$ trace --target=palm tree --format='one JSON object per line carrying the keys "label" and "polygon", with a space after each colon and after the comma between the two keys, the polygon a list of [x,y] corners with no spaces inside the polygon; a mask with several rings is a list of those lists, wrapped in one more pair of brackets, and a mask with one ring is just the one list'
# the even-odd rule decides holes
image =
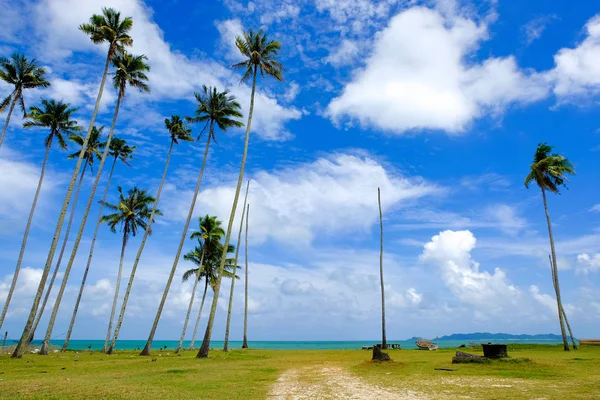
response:
{"label": "palm tree", "polygon": [[121,20],[120,13],[110,8],[102,8],[102,15],[92,15],[89,24],[82,24],[79,29],[90,36],[93,43],[98,44],[108,43],[107,57],[95,106],[79,157],[68,187],[59,216],[47,258],[33,303],[21,337],[13,353],[11,358],[21,358],[24,350],[24,346],[28,341],[33,323],[52,263],[73,190],[83,160],[84,152],[92,132],[102,96],[110,62],[118,50],[131,45],[133,41],[128,34],[132,27],[133,23],[132,19],[128,17]]}
{"label": "palm tree", "polygon": [[[196,276],[198,280],[205,279],[205,286],[200,307],[198,313],[192,338],[190,343],[189,350],[194,350],[195,340],[205,300],[207,289],[209,285],[214,290],[223,247],[222,243],[218,242],[213,242],[209,244],[202,267],[200,268],[202,257],[203,246],[201,244],[184,256],[184,260],[191,261],[200,267],[188,270],[183,274],[183,281],[186,282],[191,276]],[[235,259],[229,258],[224,271],[224,276],[228,278],[233,278],[240,279],[232,271]],[[235,250],[233,245],[228,245],[228,253],[232,253]]]}
{"label": "palm tree", "polygon": [[[229,300],[227,317],[224,344],[223,351],[228,351],[229,332],[230,328],[231,315],[235,282],[235,279],[233,279],[231,285]],[[243,210],[240,222],[240,228],[238,234],[238,238],[236,248],[234,267],[233,273],[236,274],[235,266],[237,266],[240,245],[246,207],[248,194],[249,185],[250,181],[248,181],[247,186],[246,192],[244,200]]]}
{"label": "palm tree", "polygon": [[247,333],[247,327],[248,305],[248,290],[249,274],[248,269],[249,271],[248,258],[248,231],[249,211],[250,205],[248,203],[246,213],[246,220],[245,243],[245,296],[244,319],[244,324],[243,339],[242,348],[248,348]]}
{"label": "palm tree", "polygon": [[75,108],[71,108],[69,104],[53,100],[42,100],[42,108],[35,106],[30,108],[28,119],[24,124],[24,128],[41,127],[50,128],[50,134],[45,138],[44,145],[46,149],[42,165],[40,176],[25,230],[19,256],[11,284],[2,313],[0,317],[0,328],[1,328],[5,317],[13,294],[15,289],[23,258],[33,217],[44,178],[47,161],[52,144],[55,139],[61,149],[65,150],[68,147],[63,135],[72,135],[80,129],[77,125],[76,121],[72,120],[72,115],[78,110]]}
{"label": "palm tree", "polygon": [[527,189],[534,181],[541,190],[546,217],[550,242],[553,272],[557,302],[559,320],[563,341],[564,351],[570,350],[566,333],[563,312],[558,276],[557,260],[550,217],[547,204],[546,191],[557,194],[560,193],[559,186],[566,186],[566,174],[575,174],[574,168],[570,161],[561,155],[555,154],[551,154],[552,147],[544,143],[540,143],[537,148],[529,173],[524,182]]}
{"label": "palm tree", "polygon": [[36,59],[30,61],[22,54],[14,53],[9,60],[5,57],[0,58],[0,79],[14,87],[13,91],[0,103],[0,112],[2,112],[10,105],[4,127],[0,136],[0,146],[1,148],[13,111],[18,101],[24,114],[26,117],[26,108],[24,103],[23,94],[24,89],[42,88],[49,87],[50,83],[45,78],[46,72],[44,68],[38,66]]}
{"label": "palm tree", "polygon": [[[236,37],[236,45],[246,60],[232,66],[236,68],[241,68],[245,69],[241,82],[248,81],[252,76],[252,85],[249,114],[246,128],[244,148],[237,185],[225,239],[225,248],[229,244],[243,179],[250,135],[251,124],[253,113],[257,74],[260,70],[261,76],[270,76],[279,81],[283,81],[283,66],[275,59],[281,46],[278,41],[268,41],[267,36],[261,31],[256,33],[251,30],[242,37]],[[222,255],[218,277],[215,289],[215,295],[212,302],[209,318],[202,345],[196,357],[203,358],[208,357],[210,343],[220,289],[221,277],[226,261],[226,256]]]}
{"label": "palm tree", "polygon": [[[176,115],[172,115],[171,119],[165,119],[165,125],[170,135],[171,139],[164,170],[153,207],[153,211],[157,209],[168,169],[173,148],[174,145],[178,145],[180,141],[190,142],[194,140],[191,135],[191,130],[188,125],[184,123],[180,116]],[[151,222],[146,229],[135,259],[130,275],[129,281],[125,293],[112,343],[116,343],[123,321],[128,300],[132,287],[135,275],[147,238],[150,234]],[[150,221],[154,220],[151,216]]]}
{"label": "palm tree", "polygon": [[195,93],[196,100],[199,102],[196,112],[196,116],[187,120],[194,123],[205,123],[204,127],[201,133],[208,127],[209,130],[201,168],[198,177],[192,200],[176,254],[174,260],[153,324],[149,337],[145,346],[140,355],[149,355],[151,346],[166,300],[178,263],[185,240],[194,209],[208,155],[211,140],[215,141],[215,132],[214,128],[215,124],[224,131],[231,127],[240,127],[244,124],[233,118],[238,118],[242,117],[240,104],[235,100],[235,96],[229,95],[229,91],[218,92],[216,88],[211,88],[203,86],[203,94]]}
{"label": "palm tree", "polygon": [[[190,300],[180,340],[176,349],[176,353],[180,352],[186,332],[198,282],[201,278],[202,266],[204,265],[204,261],[206,249],[210,247],[213,242],[219,242],[221,238],[225,233],[221,226],[221,221],[218,220],[216,216],[211,217],[207,215],[204,217],[199,218],[199,226],[200,230],[192,233],[189,239],[197,239],[202,249],[197,265],[199,265],[194,283]],[[184,254],[184,259],[195,261],[195,259],[185,258],[188,256]],[[188,279],[184,276],[184,282]]]}
{"label": "palm tree", "polygon": [[[154,203],[155,198],[147,194],[146,190],[141,190],[136,187],[128,191],[126,198],[123,194],[122,188],[118,186],[119,198],[119,202],[115,205],[103,201],[101,204],[108,209],[115,212],[101,217],[101,223],[107,223],[112,233],[116,233],[118,225],[123,234],[123,238],[118,273],[116,282],[115,295],[109,323],[109,331],[107,335],[107,342],[110,335],[118,298],[124,257],[127,243],[130,235],[135,237],[139,229],[146,229],[151,220],[152,212],[148,205]],[[162,212],[159,210],[154,210],[154,215],[162,216]],[[112,354],[114,343],[106,353]]]}
{"label": "palm tree", "polygon": [[[99,213],[91,244],[87,262],[84,272],[80,288],[69,327],[62,347],[62,351],[66,351],[68,347],[78,310],[92,260],[97,235],[102,221],[103,208],[103,203],[100,204]],[[125,140],[115,137],[114,137],[110,145],[109,156],[113,157],[113,161],[103,197],[102,202],[106,202],[107,196],[117,160],[119,160],[125,165],[130,166],[129,161],[133,156],[136,146],[130,147]]]}
{"label": "palm tree", "polygon": [[[106,159],[110,148],[110,144],[113,136],[121,101],[123,100],[127,86],[133,87],[137,89],[141,92],[150,92],[149,86],[145,83],[148,79],[145,73],[151,69],[145,62],[147,58],[143,55],[139,56],[130,55],[123,51],[113,57],[113,63],[116,69],[113,78],[113,84],[118,93],[117,101],[110,130],[108,135],[106,144],[90,194],[88,201],[71,254],[68,265],[65,270],[63,281],[54,306],[53,315],[57,314],[66,285],[83,233],[103,168]],[[55,318],[51,317],[48,329],[40,353],[41,355],[46,353]]]}
{"label": "palm tree", "polygon": [[381,292],[382,314],[382,349],[387,349],[386,333],[385,314],[385,296],[384,289],[383,266],[383,223],[381,203],[381,197],[380,188],[378,188],[378,200],[380,223],[380,278]]}
{"label": "palm tree", "polygon": [[[44,312],[54,284],[58,274],[62,260],[68,241],[77,205],[79,195],[85,173],[88,166],[92,168],[95,158],[100,159],[100,149],[104,147],[105,143],[101,142],[100,139],[104,127],[98,128],[94,127],[90,136],[87,147],[84,153],[84,164],[74,195],[73,202],[62,246],[50,281],[46,290],[46,294],[43,301],[31,330],[30,341],[32,340]],[[81,147],[83,144],[83,138],[78,134],[74,134],[68,138]],[[77,151],[66,158],[72,159],[78,157],[80,151]]]}

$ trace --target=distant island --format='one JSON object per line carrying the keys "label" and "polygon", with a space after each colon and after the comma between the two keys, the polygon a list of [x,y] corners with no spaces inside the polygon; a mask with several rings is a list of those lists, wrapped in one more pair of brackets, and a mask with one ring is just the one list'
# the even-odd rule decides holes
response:
{"label": "distant island", "polygon": [[459,333],[442,336],[437,340],[443,341],[444,340],[453,340],[476,341],[485,339],[502,340],[528,340],[534,341],[538,340],[561,341],[562,339],[561,335],[551,334],[537,334],[533,335],[523,334],[514,335],[516,334],[500,333],[477,332],[475,333],[469,333],[463,334]]}

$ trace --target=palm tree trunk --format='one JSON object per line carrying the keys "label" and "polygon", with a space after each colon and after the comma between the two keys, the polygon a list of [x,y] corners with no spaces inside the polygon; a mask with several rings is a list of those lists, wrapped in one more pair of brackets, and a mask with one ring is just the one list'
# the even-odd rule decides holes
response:
{"label": "palm tree trunk", "polygon": [[[560,303],[560,309],[570,336],[571,338],[572,345],[574,350],[578,349],[574,336],[567,318],[567,316],[563,306]],[[549,255],[550,266],[552,274],[553,285],[556,293],[557,287],[557,282],[556,275],[554,272],[551,256]]]}
{"label": "palm tree trunk", "polygon": [[140,355],[150,355],[150,351],[152,343],[161,315],[178,263],[185,240],[196,202],[200,187],[209,151],[210,141],[214,131],[214,122],[211,121],[209,135],[207,135],[207,141],[200,171],[192,200],[185,225],[182,234],[177,252],[163,294],[150,334],[146,344]]}
{"label": "palm tree trunk", "polygon": [[204,304],[208,286],[208,280],[205,276],[205,285],[202,299],[195,326],[191,341],[190,343],[189,350],[193,350],[199,324]]}
{"label": "palm tree trunk", "polygon": [[551,222],[548,209],[546,196],[544,188],[542,188],[543,201],[547,222],[551,249],[552,261],[553,272],[555,279],[555,287],[557,302],[557,306],[562,338],[563,338],[563,345],[565,352],[570,350],[566,333],[563,315],[561,311],[562,307],[558,277],[557,265],[555,248],[552,229]]}
{"label": "palm tree trunk", "polygon": [[[65,235],[58,259],[50,281],[43,301],[31,330],[31,334],[29,340],[31,342],[44,312],[54,284],[57,277],[64,253],[66,247],[68,242],[70,231],[76,210],[79,195],[83,180],[88,165],[87,161],[83,167],[73,199],[73,202]],[[39,354],[43,354],[42,350]]]}
{"label": "palm tree trunk", "polygon": [[190,316],[193,304],[199,278],[202,267],[204,260],[205,250],[205,246],[203,248],[200,261],[200,265],[196,274],[192,292],[186,316],[179,343],[175,353],[178,354],[181,350]]}
{"label": "palm tree trunk", "polygon": [[101,176],[106,159],[110,148],[110,144],[113,136],[117,118],[122,98],[123,98],[123,93],[119,93],[111,126],[98,169],[88,200],[79,228],[68,263],[66,267],[60,289],[55,302],[52,316],[50,320],[47,333],[43,346],[48,346],[48,341],[51,335],[55,320],[68,280],[78,249],[83,233]]}
{"label": "palm tree trunk", "polygon": [[248,192],[250,182],[248,181],[244,202],[243,208],[243,212],[241,217],[240,226],[236,248],[235,259],[233,269],[233,274],[231,287],[230,292],[227,317],[223,351],[228,352],[228,345],[230,326],[233,298],[238,259],[240,243],[241,243],[241,238],[244,222]]}
{"label": "palm tree trunk", "polygon": [[140,259],[147,239],[150,234],[154,216],[158,206],[162,190],[166,177],[169,165],[173,147],[173,141],[172,139],[168,152],[165,167],[153,206],[144,234],[142,241],[139,248],[130,274],[130,278],[128,282],[118,320],[111,345],[112,348],[114,348],[123,322],[127,304],[134,280],[135,275],[137,268]]}
{"label": "palm tree trunk", "polygon": [[111,345],[107,350],[108,344],[112,330],[112,325],[116,311],[120,287],[120,283],[122,278],[122,273],[124,257],[127,240],[127,231],[124,232],[122,247],[120,258],[120,262],[118,272],[115,289],[115,295],[113,301],[107,333],[105,341],[103,347],[102,352],[111,355],[114,349],[114,341]]}
{"label": "palm tree trunk", "polygon": [[[101,218],[103,213],[103,202],[100,206],[98,218],[91,244],[88,260],[84,272],[80,288],[69,327],[62,348],[63,352],[67,350],[81,299],[91,264],[95,243],[101,222]],[[111,181],[117,160],[117,157],[115,157],[110,171],[102,201],[105,202],[109,191]]]}
{"label": "palm tree trunk", "polygon": [[204,358],[208,357],[210,343],[212,332],[218,301],[220,286],[225,264],[227,259],[226,249],[228,248],[229,244],[240,193],[244,177],[244,172],[248,149],[254,104],[254,99],[256,84],[257,68],[255,65],[253,75],[253,80],[249,113],[248,120],[246,127],[244,148],[237,185],[225,239],[224,248],[225,250],[221,258],[217,279],[214,290],[214,295],[209,316],[209,318],[202,345],[197,356],[199,358]]}
{"label": "palm tree trunk", "polygon": [[99,107],[107,76],[112,48],[109,48],[102,79],[95,106],[87,133],[84,139],[77,163],[67,190],[55,230],[52,242],[40,281],[30,312],[20,339],[11,357],[14,358],[21,358],[24,350],[24,347],[28,342],[31,330],[45,286],[46,282],[52,263],[62,228],[73,190],[89,140]]}
{"label": "palm tree trunk", "polygon": [[0,317],[0,330],[4,320],[13,294],[15,289],[27,242],[30,228],[43,182],[48,157],[51,146],[51,142],[47,144],[47,145],[45,154],[42,165],[40,176],[34,197],[31,209],[29,215],[21,247],[19,256],[11,284],[2,313]]}
{"label": "palm tree trunk", "polygon": [[383,265],[383,224],[381,203],[381,199],[380,188],[378,188],[378,201],[380,221],[380,276],[381,292],[382,314],[382,348],[387,349],[386,335],[385,314],[385,299],[384,288]]}
{"label": "palm tree trunk", "polygon": [[247,208],[246,217],[245,245],[245,298],[244,321],[244,327],[242,348],[248,348],[247,333],[247,327],[248,305],[248,286],[249,276],[248,267],[249,269],[248,262],[248,231],[249,209],[250,205],[248,204]]}
{"label": "palm tree trunk", "polygon": [[16,90],[13,95],[13,99],[7,115],[7,117],[2,133],[0,137],[0,147],[1,147],[4,140],[4,138],[8,128],[12,113],[13,113],[18,97],[18,94]]}

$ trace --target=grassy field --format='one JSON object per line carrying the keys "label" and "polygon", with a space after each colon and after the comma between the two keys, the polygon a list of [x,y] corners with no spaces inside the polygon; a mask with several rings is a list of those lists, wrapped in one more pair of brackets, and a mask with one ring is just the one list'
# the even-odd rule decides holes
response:
{"label": "grassy field", "polygon": [[[370,362],[370,352],[357,350],[339,351],[291,351],[237,350],[227,353],[212,351],[209,359],[199,360],[194,358],[196,352],[185,352],[179,356],[170,351],[155,351],[151,357],[139,357],[135,352],[120,352],[116,355],[108,356],[95,352],[77,352],[57,353],[47,356],[29,354],[18,360],[12,360],[8,354],[0,354],[0,398],[71,399],[257,399],[274,398],[269,395],[278,377],[290,371],[298,371],[294,376],[299,386],[315,384],[320,378],[322,371],[341,371],[371,388],[380,388],[388,393],[415,393],[415,398],[528,399],[600,399],[600,347],[585,347],[578,351],[566,352],[555,346],[513,346],[509,349],[510,359],[482,364],[452,365],[451,360],[454,350],[444,349],[433,352],[410,350],[390,350],[393,362],[383,364]],[[456,371],[437,371],[438,367],[456,368]],[[336,398],[333,393],[313,398]]]}

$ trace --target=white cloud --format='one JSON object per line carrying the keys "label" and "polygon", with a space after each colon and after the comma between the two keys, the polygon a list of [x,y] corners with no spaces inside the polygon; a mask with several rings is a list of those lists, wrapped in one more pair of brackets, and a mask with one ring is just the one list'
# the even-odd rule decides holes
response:
{"label": "white cloud", "polygon": [[535,285],[530,285],[529,291],[532,297],[538,302],[552,312],[557,313],[557,304],[556,299],[551,296],[547,294],[541,293],[539,287]]}
{"label": "white cloud", "polygon": [[461,133],[472,120],[488,113],[498,115],[509,105],[515,103],[528,103],[545,97],[547,93],[547,82],[543,76],[520,70],[513,56],[502,58],[489,58],[479,63],[467,63],[466,59],[476,50],[479,43],[487,38],[487,28],[461,16],[444,17],[437,11],[420,7],[415,7],[400,13],[392,18],[387,28],[376,36],[373,53],[369,57],[365,68],[354,72],[352,81],[346,85],[340,96],[331,101],[327,109],[327,114],[335,123],[346,117],[358,120],[362,126],[370,126],[396,133],[421,129],[437,129],[452,133]]}
{"label": "white cloud", "polygon": [[[493,274],[486,271],[480,271],[479,264],[471,258],[471,251],[475,248],[476,240],[473,234],[469,231],[455,231],[447,230],[433,237],[424,247],[421,259],[434,264],[440,268],[443,281],[450,290],[460,301],[473,307],[477,310],[498,313],[505,311],[505,307],[514,308],[522,301],[523,293],[515,286],[509,282],[504,271],[498,268],[495,269]],[[476,313],[481,318],[485,318],[483,313]]]}
{"label": "white cloud", "polygon": [[297,83],[293,81],[289,83],[289,87],[285,94],[284,95],[284,99],[288,102],[290,102],[294,100],[300,92],[301,91],[300,87]]}
{"label": "white cloud", "polygon": [[356,42],[348,39],[344,39],[340,45],[326,57],[324,61],[329,63],[335,66],[341,66],[351,64],[356,58],[359,54],[360,50]]}
{"label": "white cloud", "polygon": [[595,204],[597,205],[592,206],[589,211],[592,212],[600,212],[600,204]]}
{"label": "white cloud", "polygon": [[477,176],[467,176],[460,179],[460,184],[464,187],[471,190],[500,190],[507,189],[510,185],[510,181],[502,175],[495,173],[487,173]]}
{"label": "white cloud", "polygon": [[556,19],[556,15],[543,15],[545,16],[540,16],[533,19],[524,25],[521,30],[524,36],[525,44],[529,45],[541,37],[543,33],[546,28],[552,21]]}
{"label": "white cloud", "polygon": [[288,3],[280,4],[276,6],[274,4],[274,9],[265,10],[266,12],[262,13],[260,19],[260,23],[268,25],[274,22],[279,23],[287,19],[292,19],[297,18],[300,12],[300,8],[290,2]]}
{"label": "white cloud", "polygon": [[233,62],[239,62],[243,60],[243,57],[240,52],[235,43],[236,37],[243,37],[244,29],[239,19],[231,19],[215,23],[220,35],[220,46],[225,49],[227,59]]}
{"label": "white cloud", "polygon": [[389,15],[390,10],[395,1],[393,0],[374,1],[366,0],[316,0],[316,7],[319,12],[325,12],[329,13],[332,20],[336,23],[335,29],[342,31],[349,31],[358,34]]}
{"label": "white cloud", "polygon": [[[312,163],[298,165],[274,172],[261,171],[254,174],[250,186],[249,202],[251,206],[250,221],[252,232],[252,241],[259,244],[269,238],[280,242],[309,243],[314,237],[316,232],[329,233],[352,228],[368,229],[377,219],[377,186],[381,187],[383,209],[392,209],[438,191],[437,187],[418,178],[407,178],[387,169],[372,159],[343,154],[338,154],[325,158],[321,158]],[[196,207],[197,213],[216,215],[227,221],[235,188],[232,183],[206,189],[200,193]],[[173,202],[165,207],[175,210],[170,214],[180,219],[185,217],[191,195],[178,190],[173,193],[165,192],[165,201]],[[241,215],[241,208],[236,215]]]}
{"label": "white cloud", "polygon": [[[23,267],[20,271],[16,287],[11,300],[11,304],[8,312],[7,317],[25,315],[30,309],[32,299],[38,288],[43,270],[27,267]],[[8,294],[13,277],[13,273],[6,275],[0,281],[0,303],[3,307]]]}
{"label": "white cloud", "polygon": [[515,208],[504,204],[497,204],[488,207],[486,210],[487,217],[492,220],[492,224],[497,226],[502,231],[509,234],[514,234],[525,228],[528,225],[525,219],[517,215]]}
{"label": "white cloud", "polygon": [[554,56],[555,68],[549,72],[550,77],[555,81],[554,93],[563,100],[573,97],[578,98],[600,94],[600,14],[590,19],[585,25],[586,37],[579,45],[574,48],[563,48]]}
{"label": "white cloud", "polygon": [[595,272],[600,271],[600,253],[590,255],[586,253],[584,253],[577,256],[578,264],[576,268],[578,272],[586,274],[591,272]]}

